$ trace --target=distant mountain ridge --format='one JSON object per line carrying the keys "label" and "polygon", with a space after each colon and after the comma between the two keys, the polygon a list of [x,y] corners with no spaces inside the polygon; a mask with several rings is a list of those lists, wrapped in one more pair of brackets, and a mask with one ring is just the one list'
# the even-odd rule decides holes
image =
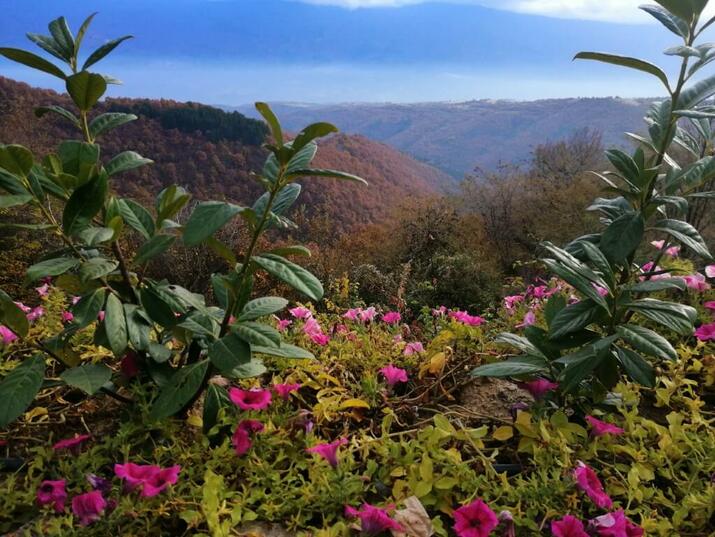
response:
{"label": "distant mountain ridge", "polygon": [[[273,108],[288,128],[295,129],[300,125],[320,119],[334,123],[344,132],[360,134],[392,146],[457,178],[478,168],[493,169],[504,163],[520,163],[528,160],[535,147],[546,142],[563,139],[582,129],[587,128],[601,132],[605,145],[628,146],[623,132],[641,132],[644,128],[643,118],[653,99],[587,98],[529,101],[503,101],[485,100],[456,103],[375,104],[369,103],[351,103],[331,105],[319,105],[296,103],[274,103]],[[255,112],[248,106],[234,108],[249,116],[255,116]]]}

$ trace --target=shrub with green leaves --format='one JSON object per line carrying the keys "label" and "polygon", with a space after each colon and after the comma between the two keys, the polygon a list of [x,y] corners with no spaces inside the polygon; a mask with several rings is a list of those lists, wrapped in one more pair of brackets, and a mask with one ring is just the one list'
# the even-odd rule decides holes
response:
{"label": "shrub with green leaves", "polygon": [[[715,94],[715,75],[693,81],[715,58],[715,44],[698,42],[703,33],[715,20],[700,22],[708,0],[657,0],[658,4],[641,7],[682,40],[682,44],[667,49],[664,54],[681,58],[681,68],[673,81],[657,66],[639,59],[602,53],[581,52],[575,58],[603,62],[641,71],[660,79],[669,97],[653,105],[645,118],[648,136],[627,133],[637,146],[632,155],[616,149],[606,152],[614,170],[597,175],[605,184],[605,191],[616,197],[596,199],[589,209],[600,214],[604,229],[600,232],[580,237],[563,248],[548,243],[543,245],[547,255],[543,261],[547,268],[574,288],[580,300],[569,305],[562,296],[554,296],[545,308],[548,330],[528,326],[524,337],[511,334],[500,335],[500,341],[518,348],[524,354],[502,363],[485,365],[472,372],[477,376],[548,376],[559,380],[562,391],[601,399],[616,384],[622,373],[638,383],[653,387],[655,379],[653,362],[676,360],[678,355],[666,335],[692,336],[697,316],[695,308],[652,296],[685,289],[683,278],[672,277],[658,266],[662,256],[669,246],[680,245],[698,260],[711,260],[712,256],[699,232],[685,220],[690,204],[701,198],[715,198],[715,192],[703,192],[701,187],[715,178],[715,157],[704,155],[697,133],[708,139],[715,110],[709,101]],[[637,250],[652,235],[665,240],[661,254],[651,263],[641,266],[636,263]]]}
{"label": "shrub with green leaves", "polygon": [[[0,207],[24,207],[40,216],[37,224],[17,226],[55,234],[63,244],[27,270],[28,283],[54,277],[58,287],[79,297],[72,310],[73,320],[57,335],[28,342],[28,353],[0,383],[0,427],[6,426],[24,412],[43,385],[47,360],[60,363],[59,379],[90,394],[100,392],[120,398],[112,381],[113,371],[105,364],[80,364],[72,351],[72,337],[85,328],[94,330],[94,341],[122,359],[128,352],[153,381],[155,396],[150,416],[159,420],[183,411],[204,392],[212,375],[243,379],[264,372],[259,355],[310,359],[310,352],[282,342],[279,331],[260,320],[284,308],[288,301],[278,296],[252,296],[254,277],[262,272],[282,281],[310,300],[321,300],[324,288],[312,274],[288,258],[311,254],[305,247],[295,245],[270,251],[259,251],[259,239],[268,229],[295,227],[285,215],[301,194],[300,179],[322,177],[364,182],[361,178],[336,171],[310,167],[318,149],[315,140],[337,131],[333,125],[318,122],[305,128],[291,141],[285,141],[280,123],[266,103],[255,104],[266,121],[274,140],[266,146],[270,153],[257,180],[266,190],[249,208],[224,201],[207,201],[196,204],[185,224],[174,220],[181,209],[189,203],[190,195],[177,185],[159,192],[153,209],[117,195],[112,186],[126,172],[153,162],[131,150],[102,160],[98,140],[107,133],[138,118],[132,114],[116,112],[96,114],[94,109],[110,85],[120,81],[89,70],[131,36],[110,40],[81,61],[79,51],[93,14],[74,35],[63,17],[49,23],[50,35],[27,34],[30,40],[64,64],[63,68],[29,51],[0,47],[1,56],[61,79],[76,108],[72,111],[56,105],[36,109],[36,115],[56,114],[78,129],[78,139],[62,141],[55,152],[41,158],[19,145],[0,146]],[[206,244],[233,267],[228,273],[214,275],[212,282],[218,305],[209,305],[204,297],[165,280],[152,280],[144,275],[148,264],[181,241],[187,248]],[[6,293],[0,291],[0,323],[21,339],[29,333],[25,314]],[[213,236],[236,217],[242,218],[252,238],[243,252],[233,252]],[[204,424],[209,428],[226,398],[210,389],[205,406]],[[142,244],[130,254],[122,245],[128,234],[135,234]]]}

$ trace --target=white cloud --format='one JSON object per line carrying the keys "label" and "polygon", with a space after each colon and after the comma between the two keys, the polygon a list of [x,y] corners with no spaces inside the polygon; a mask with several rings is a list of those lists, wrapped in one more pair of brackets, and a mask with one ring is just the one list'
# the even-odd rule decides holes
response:
{"label": "white cloud", "polygon": [[[640,4],[648,3],[648,0],[298,0],[311,4],[339,6],[351,9],[382,7],[399,7],[412,4],[425,3],[432,1],[451,3],[476,4],[496,9],[554,17],[615,22],[642,23],[651,20],[649,16],[637,9]],[[706,15],[715,15],[715,5],[707,9]]]}

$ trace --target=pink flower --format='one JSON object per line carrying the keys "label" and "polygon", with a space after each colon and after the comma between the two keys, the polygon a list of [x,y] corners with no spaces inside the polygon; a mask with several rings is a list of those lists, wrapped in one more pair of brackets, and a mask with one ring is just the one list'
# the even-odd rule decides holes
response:
{"label": "pink flower", "polygon": [[86,435],[75,435],[74,437],[62,440],[55,443],[52,447],[55,451],[70,450],[74,452],[78,452],[84,442],[90,439],[90,435],[84,434]]}
{"label": "pink flower", "polygon": [[715,301],[708,301],[703,304],[703,307],[712,311],[715,312]]}
{"label": "pink flower", "polygon": [[347,445],[348,441],[346,438],[341,438],[330,443],[319,444],[313,447],[306,449],[306,452],[318,455],[327,461],[333,467],[337,467],[338,463],[337,456],[337,451],[339,447]]}
{"label": "pink flower", "polygon": [[695,331],[694,335],[701,341],[715,341],[715,323],[711,323],[709,324],[703,324]]}
{"label": "pink flower", "polygon": [[612,435],[616,436],[620,435],[624,433],[623,429],[607,422],[602,421],[592,416],[586,416],[585,418],[591,427],[591,432],[593,435],[598,437],[606,435]]}
{"label": "pink flower", "polygon": [[46,283],[41,286],[36,288],[35,289],[39,296],[43,298],[48,296],[49,292],[49,285]]}
{"label": "pink flower", "polygon": [[67,494],[65,488],[66,484],[66,480],[44,480],[41,484],[37,491],[37,495],[36,496],[38,505],[43,506],[52,504],[56,512],[60,512],[64,511]]}
{"label": "pink flower", "polygon": [[454,311],[450,313],[450,317],[468,326],[478,326],[482,325],[485,321],[482,317],[478,316],[473,316],[466,312],[462,311]]}
{"label": "pink flower", "polygon": [[538,379],[524,383],[523,387],[537,400],[543,399],[546,394],[557,389],[559,385],[546,379],[540,378]]}
{"label": "pink flower", "polygon": [[277,327],[278,331],[283,332],[294,322],[288,319],[278,319],[277,323]]}
{"label": "pink flower", "polygon": [[322,346],[326,345],[330,340],[329,336],[323,332],[323,330],[319,323],[312,317],[306,320],[303,329],[304,333],[315,343]]}
{"label": "pink flower", "polygon": [[14,304],[25,313],[29,313],[31,310],[31,308],[23,303],[18,301],[15,301]]}
{"label": "pink flower", "polygon": [[[670,278],[671,276],[668,272],[663,273],[663,268],[657,266],[652,262],[648,262],[641,267],[641,272],[644,274],[648,274],[652,272],[659,273],[652,276],[650,278],[651,281],[655,281]],[[645,276],[641,276],[639,281],[643,281],[647,278]]]}
{"label": "pink flower", "polygon": [[26,315],[26,316],[28,320],[32,322],[38,319],[43,316],[45,312],[43,307],[42,306],[38,306],[34,308]]}
{"label": "pink flower", "polygon": [[107,502],[100,491],[94,491],[75,496],[72,500],[72,510],[75,516],[79,517],[81,526],[86,526],[100,519],[102,515],[107,507]]}
{"label": "pink flower", "polygon": [[658,241],[652,241],[651,243],[656,249],[661,250],[663,249],[665,245],[665,241],[664,240],[660,240]]}
{"label": "pink flower", "polygon": [[710,289],[712,287],[707,282],[705,276],[699,273],[682,277],[686,284],[688,288],[692,289],[700,293],[702,293]]}
{"label": "pink flower", "polygon": [[498,519],[496,515],[481,499],[477,499],[469,504],[461,507],[454,511],[454,530],[458,537],[488,537],[498,524]]}
{"label": "pink flower", "polygon": [[679,246],[673,246],[668,248],[667,248],[665,252],[667,256],[674,257],[678,257],[682,248]]}
{"label": "pink flower", "polygon": [[104,321],[105,317],[105,312],[106,311],[102,310],[98,313],[97,319],[101,322]]}
{"label": "pink flower", "polygon": [[254,420],[243,420],[238,425],[232,437],[232,444],[238,456],[241,456],[248,452],[252,445],[251,438],[252,434],[263,431],[264,426],[260,421]]}
{"label": "pink flower", "polygon": [[73,296],[71,300],[71,304],[74,305],[76,305],[81,299],[81,297],[79,296]]}
{"label": "pink flower", "polygon": [[404,339],[402,335],[403,334],[397,334],[392,338],[393,343],[401,343]]}
{"label": "pink flower", "polygon": [[110,480],[101,477],[94,474],[87,474],[86,478],[89,484],[92,486],[93,490],[98,490],[104,493],[110,493],[112,486]]}
{"label": "pink flower", "polygon": [[589,527],[593,531],[600,537],[641,537],[644,533],[643,529],[628,519],[621,508],[617,511],[600,516],[590,521]]}
{"label": "pink flower", "polygon": [[244,390],[234,387],[229,390],[229,397],[233,403],[243,410],[262,410],[266,408],[271,404],[272,398],[271,391],[258,388],[256,388],[249,390]]}
{"label": "pink flower", "polygon": [[592,285],[597,292],[601,297],[605,297],[609,295],[609,290],[604,287],[598,285],[594,283],[592,283]]}
{"label": "pink flower", "polygon": [[596,506],[602,509],[610,509],[612,505],[612,501],[605,491],[602,484],[593,470],[582,462],[578,461],[577,467],[573,473],[574,477],[579,488],[586,493]]}
{"label": "pink flower", "polygon": [[589,537],[584,528],[582,521],[577,518],[570,515],[566,515],[560,521],[551,521],[551,530],[553,537]]}
{"label": "pink flower", "polygon": [[422,342],[412,342],[407,344],[403,352],[404,356],[409,356],[420,353],[424,353],[424,348]]}
{"label": "pink flower", "polygon": [[447,311],[447,310],[446,306],[441,305],[443,306],[437,307],[439,308],[432,309],[432,315],[436,317],[442,317],[446,315]]}
{"label": "pink flower", "polygon": [[503,298],[504,303],[504,307],[509,311],[513,310],[517,304],[523,302],[525,298],[523,295],[513,295],[511,296],[507,296]]}
{"label": "pink flower", "polygon": [[[388,530],[403,531],[402,525],[389,517],[388,510],[364,503],[359,511],[347,505],[345,511],[346,516],[359,519],[361,532],[368,535],[376,535],[384,532]],[[395,506],[388,506],[388,509],[393,509]]]}
{"label": "pink flower", "polygon": [[18,339],[18,336],[12,331],[4,325],[0,325],[0,340],[4,345],[8,345],[14,341]]}
{"label": "pink flower", "polygon": [[374,307],[370,307],[359,311],[359,317],[361,322],[365,323],[373,321],[377,315],[377,311]]}
{"label": "pink flower", "polygon": [[525,327],[534,325],[536,322],[536,317],[535,313],[531,310],[529,310],[525,315],[523,321],[519,324],[515,326],[518,328],[525,328]]}
{"label": "pink flower", "polygon": [[391,312],[385,313],[382,317],[383,322],[390,325],[398,324],[401,320],[401,313],[393,311]]}
{"label": "pink flower", "polygon": [[307,319],[312,318],[313,314],[310,310],[304,307],[296,307],[289,310],[289,312],[294,318],[301,319]]}
{"label": "pink flower", "polygon": [[349,309],[343,316],[343,318],[353,321],[357,321],[359,316],[360,309],[356,308],[352,308],[354,309]]}
{"label": "pink flower", "polygon": [[393,386],[398,383],[403,383],[408,382],[408,376],[406,370],[400,368],[393,365],[389,365],[380,369],[380,370],[386,381],[389,386]]}
{"label": "pink flower", "polygon": [[137,361],[137,355],[134,351],[130,351],[125,354],[120,363],[120,370],[125,377],[131,379],[139,375],[140,371]]}
{"label": "pink flower", "polygon": [[64,323],[68,323],[73,321],[74,317],[72,312],[68,311],[62,311],[61,316],[61,318]]}
{"label": "pink flower", "polygon": [[705,274],[708,278],[715,279],[715,263],[714,265],[710,265],[705,268]]}
{"label": "pink flower", "polygon": [[178,476],[181,470],[181,466],[177,465],[165,468],[161,468],[156,465],[139,465],[132,463],[114,465],[115,475],[121,479],[124,480],[129,490],[140,489],[142,497],[153,497],[159,494],[169,486],[175,484],[178,480]]}
{"label": "pink flower", "polygon": [[513,516],[509,510],[505,510],[500,512],[498,518],[501,528],[501,537],[516,537],[516,528]]}
{"label": "pink flower", "polygon": [[284,400],[289,400],[291,393],[298,391],[301,387],[300,383],[291,384],[287,383],[280,384],[274,384],[273,387],[274,391]]}

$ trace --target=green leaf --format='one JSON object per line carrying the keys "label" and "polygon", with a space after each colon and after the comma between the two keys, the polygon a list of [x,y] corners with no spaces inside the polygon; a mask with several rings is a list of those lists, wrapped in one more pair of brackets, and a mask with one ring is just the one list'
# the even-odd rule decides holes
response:
{"label": "green leaf", "polygon": [[258,359],[254,359],[249,362],[238,366],[230,373],[230,377],[239,379],[252,378],[265,374],[267,370],[262,361]]}
{"label": "green leaf", "polygon": [[53,37],[32,33],[27,33],[26,35],[28,39],[50,54],[64,62],[68,62],[69,58]]}
{"label": "green leaf", "polygon": [[316,139],[321,138],[333,133],[337,133],[338,129],[332,124],[323,122],[318,122],[305,127],[296,137],[293,141],[291,147],[297,152]]}
{"label": "green leaf", "polygon": [[50,62],[30,52],[19,49],[11,48],[0,48],[0,55],[1,55],[11,60],[32,68],[52,75],[64,80],[66,77],[62,70]]}
{"label": "green leaf", "polygon": [[676,109],[685,110],[693,109],[704,101],[715,95],[715,74],[698,82],[685,89],[681,94],[675,107]]}
{"label": "green leaf", "polygon": [[77,304],[72,308],[73,317],[72,325],[78,328],[82,328],[96,321],[104,303],[105,299],[105,289],[101,288],[95,290],[81,298]]}
{"label": "green leaf", "polygon": [[699,16],[707,3],[707,0],[654,0],[672,14],[680,18],[689,23]]}
{"label": "green leaf", "polygon": [[41,355],[36,355],[22,362],[7,374],[0,383],[0,421],[0,428],[4,428],[24,413],[32,402],[42,386],[45,369],[45,361]]}
{"label": "green leaf", "polygon": [[106,165],[105,170],[110,177],[119,173],[125,172],[133,169],[153,163],[153,161],[144,157],[133,151],[125,151],[116,156]]}
{"label": "green leaf", "polygon": [[184,228],[183,241],[188,246],[194,246],[199,244],[211,236],[242,211],[245,208],[226,202],[210,201],[200,203],[196,206]]}
{"label": "green leaf", "polygon": [[688,23],[679,17],[676,16],[659,6],[649,5],[644,5],[639,8],[651,15],[664,25],[669,30],[680,37],[687,38],[689,34],[689,28]]}
{"label": "green leaf", "polygon": [[129,199],[120,199],[118,203],[119,212],[126,223],[141,234],[147,240],[151,238],[155,232],[155,227],[153,218],[149,211],[140,204]]}
{"label": "green leaf", "polygon": [[163,235],[156,235],[138,249],[136,256],[134,259],[134,263],[141,265],[162,254],[171,247],[175,240],[175,236]]}
{"label": "green leaf", "polygon": [[69,94],[79,109],[85,112],[90,110],[106,92],[107,84],[104,78],[100,75],[84,71],[70,76],[66,79],[66,87]]}
{"label": "green leaf", "polygon": [[228,374],[235,368],[250,361],[251,359],[251,348],[249,344],[236,333],[231,333],[216,341],[209,347],[208,356],[214,366],[224,374]]}
{"label": "green leaf", "polygon": [[81,25],[75,40],[75,45],[74,54],[78,56],[82,42],[91,23],[97,13],[95,12],[88,16]]}
{"label": "green leaf", "polygon": [[123,355],[127,347],[128,339],[126,320],[122,303],[114,293],[108,293],[106,303],[104,325],[108,341],[115,356],[119,357]]}
{"label": "green leaf", "polygon": [[586,296],[601,306],[605,311],[609,311],[607,301],[598,292],[594,287],[592,283],[568,267],[563,265],[552,259],[542,259],[543,263],[553,272]]}
{"label": "green leaf", "polygon": [[71,236],[77,235],[82,231],[89,227],[93,218],[100,212],[104,205],[108,189],[107,178],[106,174],[99,174],[75,190],[69,199],[64,209],[63,216],[63,228],[66,233]]}
{"label": "green leaf", "polygon": [[587,241],[581,241],[580,244],[585,254],[599,272],[607,284],[607,286],[611,291],[615,286],[615,276],[612,268],[608,260],[599,247],[592,243]]}
{"label": "green leaf", "polygon": [[18,195],[0,196],[0,209],[4,209],[23,205],[27,203],[34,198],[30,195],[22,195]]}
{"label": "green leaf", "polygon": [[643,357],[629,349],[618,347],[617,349],[618,359],[625,372],[633,381],[650,388],[655,387],[656,378],[654,369]]}
{"label": "green leaf", "polygon": [[622,325],[617,327],[617,331],[621,338],[636,349],[648,355],[667,360],[677,360],[678,356],[676,351],[665,338],[653,331],[643,327],[635,325]]}
{"label": "green leaf", "polygon": [[627,290],[640,293],[643,292],[654,292],[672,289],[685,290],[687,286],[685,282],[682,278],[665,278],[667,279],[650,280],[641,282],[628,286]]}
{"label": "green leaf", "polygon": [[57,276],[62,274],[77,266],[80,262],[79,259],[66,257],[61,257],[50,259],[37,263],[28,268],[26,275],[29,281],[34,281],[49,276]]}
{"label": "green leaf", "polygon": [[310,352],[301,348],[284,342],[283,341],[279,347],[266,347],[252,344],[251,349],[253,353],[266,355],[289,359],[313,359],[314,355]]}
{"label": "green leaf", "polygon": [[158,396],[154,402],[150,412],[150,417],[155,420],[164,419],[173,415],[183,408],[198,392],[201,387],[208,368],[209,360],[204,360],[183,367],[174,373],[164,386],[162,387]]}
{"label": "green leaf", "polygon": [[286,299],[279,297],[262,297],[249,301],[243,308],[238,317],[239,322],[251,321],[284,309],[289,304]]}
{"label": "green leaf", "polygon": [[657,66],[651,63],[636,58],[596,52],[581,52],[576,55],[574,59],[578,59],[593,60],[614,65],[626,67],[644,72],[652,75],[658,78],[670,93],[671,91],[669,81],[667,75]]}
{"label": "green leaf", "polygon": [[0,289],[0,324],[3,324],[19,336],[23,337],[27,335],[29,328],[29,322],[24,312],[17,306],[9,295]]}
{"label": "green leaf", "polygon": [[94,51],[86,60],[82,68],[83,71],[96,63],[102,59],[115,49],[118,45],[127,40],[133,38],[130,34],[107,42]]}
{"label": "green leaf", "polygon": [[567,302],[565,297],[559,294],[556,294],[551,296],[544,307],[544,314],[547,324],[551,329],[553,321],[557,314],[561,311],[567,306]]}
{"label": "green leaf", "polygon": [[49,23],[48,27],[53,38],[59,49],[62,51],[64,59],[68,61],[72,58],[74,51],[75,44],[73,36],[65,18],[66,17],[59,17]]}
{"label": "green leaf", "polygon": [[708,260],[713,259],[705,242],[697,230],[687,222],[678,220],[666,219],[656,223],[653,229],[659,231],[669,234],[688,248],[698,255]]}
{"label": "green leaf", "polygon": [[171,306],[160,293],[158,293],[156,288],[152,287],[146,287],[141,289],[140,294],[141,302],[147,314],[151,320],[164,327],[170,327],[177,324],[177,319]]}
{"label": "green leaf", "polygon": [[266,121],[270,129],[275,142],[279,148],[283,147],[283,136],[280,123],[268,104],[262,102],[258,102],[254,104],[257,110],[263,117]]}
{"label": "green leaf", "polygon": [[367,181],[360,177],[352,174],[328,169],[310,168],[305,168],[292,171],[290,177],[293,179],[300,177],[317,177],[332,178],[351,181],[360,183],[367,185]]}
{"label": "green leaf", "polygon": [[694,329],[694,324],[697,319],[697,310],[689,306],[671,302],[666,302],[650,298],[646,298],[632,302],[623,304],[622,306],[640,314],[684,336],[688,336],[692,334]]}
{"label": "green leaf", "polygon": [[596,321],[600,316],[602,310],[593,300],[587,299],[562,309],[554,318],[550,326],[549,338],[553,340],[558,339],[567,335],[581,330]]}
{"label": "green leaf", "polygon": [[68,385],[79,389],[90,395],[97,393],[111,378],[112,370],[103,364],[87,364],[64,371],[59,377]]}
{"label": "green leaf", "polygon": [[93,139],[120,126],[135,120],[138,119],[136,115],[124,113],[105,113],[98,116],[90,123],[89,128],[90,134]]}
{"label": "green leaf", "polygon": [[645,223],[641,214],[635,212],[628,213],[618,218],[610,224],[601,237],[600,250],[613,262],[621,262],[625,260],[637,249],[641,242],[645,231]]}
{"label": "green leaf", "polygon": [[512,346],[524,352],[525,354],[546,359],[546,356],[533,344],[526,338],[510,333],[501,333],[495,338],[495,342]]}
{"label": "green leaf", "polygon": [[306,269],[279,256],[271,254],[265,254],[261,256],[254,256],[251,261],[258,265],[273,276],[286,283],[296,290],[313,300],[318,301],[323,298],[323,287],[319,280]]}
{"label": "green leaf", "polygon": [[216,425],[220,408],[230,408],[230,400],[225,389],[219,386],[210,383],[207,388],[204,403],[203,416],[202,420],[203,432],[206,434]]}
{"label": "green leaf", "polygon": [[47,114],[51,112],[60,116],[69,121],[75,126],[79,125],[79,119],[71,112],[60,106],[52,105],[50,106],[44,106],[36,108],[34,112],[37,117],[40,118]]}
{"label": "green leaf", "polygon": [[235,324],[231,327],[233,331],[250,344],[265,347],[279,347],[281,343],[281,337],[279,332],[271,326],[255,322],[249,321]]}
{"label": "green leaf", "polygon": [[471,376],[476,377],[495,377],[499,378],[529,375],[544,373],[548,371],[548,364],[545,359],[534,357],[520,357],[496,363],[480,366],[471,371]]}
{"label": "green leaf", "polygon": [[83,262],[79,270],[79,275],[80,279],[83,283],[103,277],[117,269],[119,262],[100,257],[96,257]]}
{"label": "green leaf", "polygon": [[114,236],[114,230],[106,227],[89,227],[78,233],[78,237],[82,242],[88,246],[95,246],[111,240]]}
{"label": "green leaf", "polygon": [[12,175],[23,177],[27,176],[30,172],[34,163],[33,155],[29,150],[22,146],[18,145],[0,145],[0,168],[4,169]]}
{"label": "green leaf", "polygon": [[157,223],[161,222],[174,216],[187,204],[191,197],[183,188],[173,185],[161,191],[156,200]]}
{"label": "green leaf", "polygon": [[284,257],[292,255],[308,257],[311,257],[311,253],[309,249],[301,245],[295,245],[293,246],[279,247],[271,250],[267,253],[278,255]]}

